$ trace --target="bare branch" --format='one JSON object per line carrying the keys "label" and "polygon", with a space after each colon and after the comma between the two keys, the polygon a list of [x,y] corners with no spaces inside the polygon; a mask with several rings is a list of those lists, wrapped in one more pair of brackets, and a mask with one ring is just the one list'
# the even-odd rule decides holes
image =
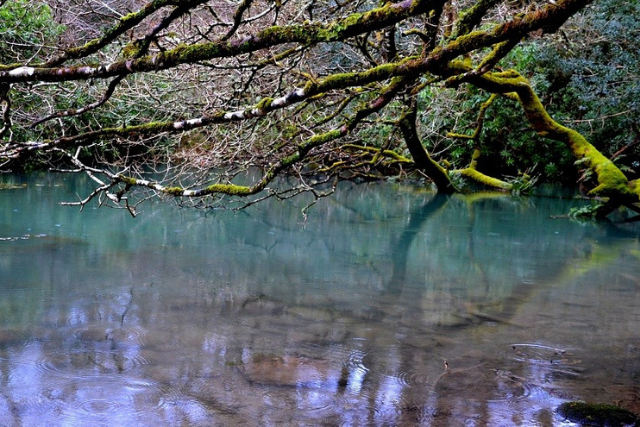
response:
{"label": "bare branch", "polygon": [[82,108],[66,110],[57,112],[43,118],[37,120],[30,126],[33,128],[47,121],[58,118],[74,116],[83,114],[100,107],[101,106],[110,99],[117,87],[124,78],[124,76],[119,76],[112,80],[109,84],[107,89],[101,99]]}

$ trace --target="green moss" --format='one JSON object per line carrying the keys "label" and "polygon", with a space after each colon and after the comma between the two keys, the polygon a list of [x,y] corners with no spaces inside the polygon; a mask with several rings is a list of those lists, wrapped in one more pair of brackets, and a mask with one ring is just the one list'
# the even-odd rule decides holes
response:
{"label": "green moss", "polygon": [[292,138],[300,132],[300,130],[297,126],[291,125],[285,125],[283,129],[282,130],[282,134],[283,138],[288,139]]}
{"label": "green moss", "polygon": [[640,198],[640,179],[635,179],[637,180],[630,181],[628,184],[629,189],[633,192]]}
{"label": "green moss", "polygon": [[264,110],[268,110],[271,105],[273,102],[273,98],[267,97],[265,97],[255,106],[257,109],[262,111]]}
{"label": "green moss", "polygon": [[118,178],[120,181],[130,186],[137,185],[137,180],[134,178],[121,175],[119,175]]}
{"label": "green moss", "polygon": [[395,75],[401,74],[400,70],[407,63],[417,58],[411,57],[394,63],[388,63],[377,66],[362,72],[342,73],[334,74],[326,77],[319,82],[308,82],[304,89],[306,94],[314,94],[335,89],[343,89],[352,86],[361,86],[373,82],[382,81]]}
{"label": "green moss", "polygon": [[301,24],[303,25],[279,26],[274,26],[267,28],[259,33],[257,39],[264,43],[280,43],[290,41],[297,41],[303,43],[309,44],[320,41],[319,39],[324,39],[328,36],[322,33],[322,28],[320,24]]}
{"label": "green moss", "polygon": [[453,39],[468,33],[480,22],[481,18],[485,15],[486,11],[499,2],[499,0],[482,0],[474,3],[474,5],[463,11],[459,12],[457,21],[455,25],[456,29],[453,33]]}
{"label": "green moss", "polygon": [[170,50],[158,55],[158,61],[165,64],[165,67],[172,64],[189,63],[204,59],[225,56],[224,51],[229,49],[229,43],[203,43],[201,44],[189,45],[181,44]]}
{"label": "green moss", "polygon": [[348,37],[368,31],[379,30],[400,21],[404,18],[422,13],[427,13],[430,9],[429,2],[415,0],[410,6],[388,3],[381,7],[365,12],[355,12],[330,24],[308,23],[283,27],[279,26],[274,26],[261,31],[256,38],[259,42],[268,44],[288,42],[298,42],[308,44],[343,40]]}
{"label": "green moss", "polygon": [[214,184],[206,187],[205,191],[211,194],[215,193],[219,193],[236,196],[246,196],[250,195],[254,193],[250,187],[243,186],[232,184]]}
{"label": "green moss", "polygon": [[100,39],[91,40],[82,46],[68,49],[66,52],[70,57],[78,57],[87,53],[88,52],[93,52],[99,50],[103,44]]}
{"label": "green moss", "polygon": [[[338,37],[342,32],[350,27],[358,25],[365,21],[365,17],[363,13],[353,13],[345,18],[336,22],[328,31],[328,34],[332,34]],[[387,14],[379,13],[385,9],[384,7],[381,9],[377,9],[370,12],[370,14],[374,14],[378,16]]]}
{"label": "green moss", "polygon": [[486,175],[472,168],[466,168],[455,172],[463,176],[467,177],[477,182],[483,184],[490,187],[497,188],[505,190],[509,190],[513,187],[511,184],[492,177]]}
{"label": "green moss", "polygon": [[574,401],[564,403],[558,407],[557,411],[559,415],[570,421],[591,426],[610,426],[610,427],[631,425],[636,426],[640,425],[640,421],[636,415],[629,411],[616,406],[605,404],[591,404],[583,402]]}
{"label": "green moss", "polygon": [[122,50],[122,56],[125,58],[134,58],[140,54],[143,43],[137,40],[127,44]]}
{"label": "green moss", "polygon": [[[197,190],[194,195],[197,196],[204,196],[208,194],[224,194],[236,196],[247,196],[258,192],[253,188],[232,184],[213,184],[201,190]],[[166,187],[161,190],[163,193],[171,196],[178,197],[183,196],[186,189],[178,186],[174,186],[172,187]],[[123,175],[119,175],[117,179],[128,186],[134,186],[142,184],[137,179]]]}
{"label": "green moss", "polygon": [[164,193],[174,196],[180,196],[183,194],[184,190],[183,188],[179,187],[167,187],[164,189]]}
{"label": "green moss", "polygon": [[[578,132],[557,123],[548,113],[528,81],[513,69],[499,73],[487,73],[469,80],[474,84],[494,93],[516,93],[519,101],[532,128],[541,136],[560,141],[569,147],[576,159],[584,161],[584,166],[592,170],[597,176],[598,186],[591,190],[590,195],[627,199],[634,198],[637,202],[638,196],[629,187],[627,178],[622,171],[601,153]],[[469,71],[469,67],[458,61],[451,62],[451,68],[463,72]]]}
{"label": "green moss", "polygon": [[131,12],[125,15],[120,18],[120,22],[126,22],[136,18],[138,15],[138,13],[136,12]]}

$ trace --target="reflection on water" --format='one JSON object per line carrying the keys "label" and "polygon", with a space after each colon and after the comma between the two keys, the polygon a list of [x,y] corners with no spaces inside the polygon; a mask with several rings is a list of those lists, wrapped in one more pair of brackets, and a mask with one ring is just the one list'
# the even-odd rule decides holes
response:
{"label": "reflection on water", "polygon": [[139,219],[109,209],[76,210],[55,205],[72,197],[81,181],[62,185],[57,177],[41,177],[26,187],[0,191],[0,425],[332,425],[565,425],[553,410],[567,398],[616,403],[640,413],[639,373],[640,306],[635,302],[640,288],[638,234],[632,231],[549,218],[567,211],[573,202],[540,198],[517,200],[504,196],[436,197],[411,187],[388,185],[346,186],[314,208],[306,223],[294,203],[266,203],[240,213],[217,211],[206,213],[150,204]]}

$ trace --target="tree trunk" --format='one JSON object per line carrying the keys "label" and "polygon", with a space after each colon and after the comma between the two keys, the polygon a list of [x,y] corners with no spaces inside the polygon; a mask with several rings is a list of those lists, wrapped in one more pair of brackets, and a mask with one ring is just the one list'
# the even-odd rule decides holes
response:
{"label": "tree trunk", "polygon": [[412,100],[409,108],[400,119],[398,123],[408,149],[415,163],[416,167],[431,179],[435,184],[439,193],[446,194],[451,194],[457,191],[450,179],[445,169],[432,159],[424,147],[417,133],[416,126],[417,109],[415,100]]}

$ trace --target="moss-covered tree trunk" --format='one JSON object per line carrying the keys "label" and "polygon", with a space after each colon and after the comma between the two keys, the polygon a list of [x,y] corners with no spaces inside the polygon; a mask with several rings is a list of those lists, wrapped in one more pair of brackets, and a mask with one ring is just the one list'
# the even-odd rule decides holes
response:
{"label": "moss-covered tree trunk", "polygon": [[415,100],[412,100],[408,109],[398,121],[398,125],[403,135],[405,143],[415,163],[415,166],[432,180],[435,184],[439,193],[446,194],[451,194],[457,191],[452,183],[445,169],[432,159],[424,147],[418,135],[416,128],[417,107]]}
{"label": "moss-covered tree trunk", "polygon": [[460,61],[452,61],[443,71],[443,75],[453,75],[456,84],[465,81],[493,93],[505,94],[515,99],[519,102],[530,125],[540,136],[552,139],[563,143],[570,149],[576,159],[593,172],[597,179],[598,185],[589,192],[589,196],[606,198],[607,202],[597,210],[596,216],[602,217],[607,215],[620,206],[625,206],[637,212],[638,208],[634,204],[640,202],[640,186],[637,180],[631,182],[625,175],[611,160],[606,157],[583,136],[577,131],[562,125],[555,121],[548,113],[529,82],[515,70],[510,70],[499,72],[476,73],[466,64]]}

